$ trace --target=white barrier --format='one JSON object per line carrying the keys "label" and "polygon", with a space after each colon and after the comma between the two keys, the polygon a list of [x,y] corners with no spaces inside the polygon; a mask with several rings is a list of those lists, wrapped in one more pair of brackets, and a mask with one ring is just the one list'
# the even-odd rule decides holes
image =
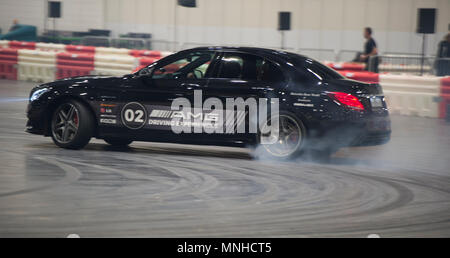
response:
{"label": "white barrier", "polygon": [[95,56],[94,69],[93,74],[100,75],[106,75],[121,76],[130,73],[138,67],[139,63],[139,59],[131,56],[113,55],[104,55],[96,54]]}
{"label": "white barrier", "polygon": [[62,44],[46,43],[36,43],[36,50],[43,51],[49,51],[64,52],[65,50],[66,45]]}
{"label": "white barrier", "polygon": [[439,117],[438,107],[439,105],[438,101],[440,93],[440,77],[428,76],[398,75],[386,74],[380,74],[380,85],[382,86],[388,107],[391,113],[411,116],[430,117],[435,118]]}
{"label": "white barrier", "polygon": [[20,49],[18,51],[18,80],[21,80],[37,82],[50,82],[55,80],[56,64],[56,52],[50,52],[34,50]]}
{"label": "white barrier", "polygon": [[[391,73],[396,72],[394,73],[415,72],[420,72],[422,68],[421,67],[420,65],[411,65],[393,64],[384,63],[379,65],[379,70],[382,71],[387,71]],[[432,67],[428,65],[424,65],[423,70],[424,72],[428,72],[427,73],[432,71]]]}
{"label": "white barrier", "polygon": [[9,46],[9,41],[7,40],[0,40],[0,48],[8,48]]}
{"label": "white barrier", "polygon": [[[61,44],[35,42],[11,42],[7,40],[0,40],[0,47],[8,48],[13,43],[15,48],[19,48],[18,55],[18,80],[23,80],[39,82],[47,82],[55,80],[56,76],[56,66],[57,54],[62,52],[74,50],[78,51],[81,48],[89,50],[84,52],[95,53],[94,71],[91,72],[94,74],[120,76],[133,72],[139,65],[139,59],[131,54],[133,50],[122,48],[98,47],[72,46]],[[172,54],[172,52],[160,52],[162,57]]]}
{"label": "white barrier", "polygon": [[170,55],[175,54],[173,52],[167,51],[160,51],[161,55],[162,58]]}
{"label": "white barrier", "polygon": [[95,52],[96,50],[96,54],[103,55],[115,55],[128,56],[130,51],[130,49],[120,48],[99,47],[98,47],[96,47]]}

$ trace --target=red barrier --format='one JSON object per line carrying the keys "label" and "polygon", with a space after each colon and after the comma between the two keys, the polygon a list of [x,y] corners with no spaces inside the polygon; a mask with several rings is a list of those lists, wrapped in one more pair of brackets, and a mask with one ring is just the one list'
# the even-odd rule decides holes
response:
{"label": "red barrier", "polygon": [[65,49],[67,52],[81,54],[95,54],[95,47],[91,46],[73,45],[67,45]]}
{"label": "red barrier", "polygon": [[32,50],[36,49],[36,42],[32,42],[16,41],[10,41],[9,43],[9,47],[15,49],[28,49]]}
{"label": "red barrier", "polygon": [[447,116],[447,106],[450,105],[450,77],[446,77],[441,80],[441,101],[439,107],[439,117],[442,118],[446,118]]}
{"label": "red barrier", "polygon": [[160,59],[157,58],[140,58],[139,61],[139,65],[142,65],[147,66],[153,63],[158,60]]}
{"label": "red barrier", "polygon": [[161,58],[162,56],[160,51],[148,50],[140,50],[132,49],[134,50],[130,50],[129,55],[131,55],[135,57],[144,57]]}
{"label": "red barrier", "polygon": [[338,71],[340,74],[350,79],[364,82],[369,83],[379,83],[379,74],[371,72],[365,72],[345,71]]}
{"label": "red barrier", "polygon": [[56,79],[60,79],[69,77],[89,75],[94,69],[94,54],[78,54],[63,52],[65,53],[57,53],[57,68]]}
{"label": "red barrier", "polygon": [[0,48],[0,78],[12,80],[17,80],[17,71],[18,57],[18,53],[17,49],[5,48]]}
{"label": "red barrier", "polygon": [[335,70],[342,71],[364,71],[365,67],[365,64],[361,63],[327,63],[327,65]]}
{"label": "red barrier", "polygon": [[153,63],[158,60],[158,58],[154,58],[142,57],[143,58],[139,58],[139,66],[132,72],[135,72],[142,69],[143,68]]}

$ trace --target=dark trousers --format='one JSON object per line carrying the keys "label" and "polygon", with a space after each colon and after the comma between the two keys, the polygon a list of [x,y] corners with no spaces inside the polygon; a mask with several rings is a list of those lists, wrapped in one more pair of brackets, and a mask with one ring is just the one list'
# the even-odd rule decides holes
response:
{"label": "dark trousers", "polygon": [[436,75],[439,76],[443,76],[450,75],[450,60],[437,60],[435,64],[436,71]]}
{"label": "dark trousers", "polygon": [[[364,54],[362,52],[358,52],[352,62],[363,62],[366,64],[365,69],[367,71],[369,71],[377,73],[379,72],[379,66],[380,58],[379,56],[371,57],[370,57],[366,60],[361,60],[360,57],[360,55]],[[369,63],[370,62],[372,63]]]}

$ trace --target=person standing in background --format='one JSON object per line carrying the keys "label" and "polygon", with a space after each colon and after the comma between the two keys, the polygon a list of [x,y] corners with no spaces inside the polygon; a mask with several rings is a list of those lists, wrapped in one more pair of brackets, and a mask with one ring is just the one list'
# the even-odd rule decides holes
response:
{"label": "person standing in background", "polygon": [[20,29],[19,21],[16,19],[14,19],[13,22],[13,24],[9,30],[9,32],[11,32],[18,29],[19,27]]}
{"label": "person standing in background", "polygon": [[[371,56],[375,56],[378,55],[378,51],[376,42],[375,41],[372,36],[373,30],[369,27],[365,27],[364,30],[363,34],[366,41],[364,45],[364,52],[362,53],[358,53],[356,57],[353,61],[358,62],[362,62],[366,63],[366,67],[365,70],[369,70],[369,60]],[[378,72],[378,59],[374,59],[376,60],[373,60],[373,66],[374,72]]]}
{"label": "person standing in background", "polygon": [[438,49],[436,64],[436,75],[439,76],[443,76],[450,75],[450,34],[449,32],[439,44]]}

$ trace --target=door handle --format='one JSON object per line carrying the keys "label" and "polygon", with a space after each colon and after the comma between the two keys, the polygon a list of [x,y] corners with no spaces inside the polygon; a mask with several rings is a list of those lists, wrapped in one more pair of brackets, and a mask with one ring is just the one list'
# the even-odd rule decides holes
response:
{"label": "door handle", "polygon": [[198,88],[202,87],[198,84],[192,83],[182,83],[181,86],[186,88],[190,90],[191,89]]}

